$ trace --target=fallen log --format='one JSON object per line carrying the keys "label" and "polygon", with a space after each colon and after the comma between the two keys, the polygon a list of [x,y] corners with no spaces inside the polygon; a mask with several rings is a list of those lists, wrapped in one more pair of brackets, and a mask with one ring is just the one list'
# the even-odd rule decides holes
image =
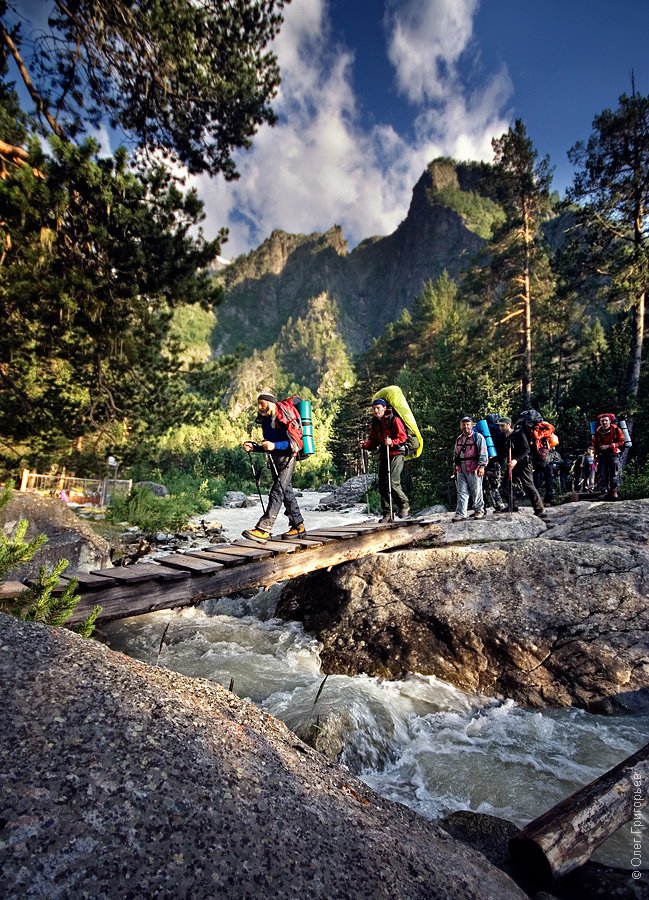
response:
{"label": "fallen log", "polygon": [[[642,822],[642,810],[647,802],[647,787],[649,783],[649,743],[638,751],[534,820],[509,840],[510,859],[520,871],[544,883],[563,876],[587,861],[598,846],[626,823],[631,821],[632,842],[641,845],[645,826]],[[646,854],[644,865],[649,859],[649,838],[648,834]],[[630,858],[638,855],[630,843]]]}

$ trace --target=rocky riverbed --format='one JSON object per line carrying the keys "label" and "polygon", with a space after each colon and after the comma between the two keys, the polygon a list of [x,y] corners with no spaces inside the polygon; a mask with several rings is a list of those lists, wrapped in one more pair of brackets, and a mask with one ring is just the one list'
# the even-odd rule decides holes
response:
{"label": "rocky riverbed", "polygon": [[442,534],[434,546],[383,553],[291,581],[284,587],[277,614],[300,622],[323,643],[321,658],[325,672],[403,677],[410,672],[434,675],[460,687],[538,707],[574,705],[598,711],[649,710],[649,500],[614,503],[578,503],[549,509],[545,522],[533,516],[531,510],[452,524],[449,513],[437,516]]}

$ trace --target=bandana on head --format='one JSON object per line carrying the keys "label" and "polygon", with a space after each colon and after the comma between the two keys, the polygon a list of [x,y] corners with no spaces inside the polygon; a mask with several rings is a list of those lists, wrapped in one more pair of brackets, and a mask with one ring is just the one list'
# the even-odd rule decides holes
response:
{"label": "bandana on head", "polygon": [[277,403],[277,398],[273,395],[269,393],[263,393],[259,394],[257,399],[258,401],[263,400],[272,403]]}

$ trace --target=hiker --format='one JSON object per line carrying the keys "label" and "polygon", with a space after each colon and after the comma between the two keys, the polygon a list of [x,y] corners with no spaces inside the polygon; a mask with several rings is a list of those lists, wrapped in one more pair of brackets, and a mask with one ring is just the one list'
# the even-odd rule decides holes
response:
{"label": "hiker", "polygon": [[469,416],[464,416],[460,421],[460,433],[455,442],[454,449],[454,458],[456,478],[457,494],[456,510],[453,522],[463,521],[467,518],[468,502],[471,498],[474,510],[472,518],[481,518],[485,516],[482,482],[488,460],[487,446],[484,436],[474,429],[473,419]]}
{"label": "hiker", "polygon": [[507,417],[502,417],[497,421],[503,435],[502,462],[503,468],[502,491],[503,496],[506,500],[510,500],[510,505],[504,510],[518,511],[518,507],[513,502],[513,481],[518,482],[524,493],[531,501],[536,516],[543,517],[547,514],[540,496],[534,484],[529,441],[523,428],[513,428],[511,418]]}
{"label": "hiker", "polygon": [[398,518],[406,519],[410,511],[409,499],[401,487],[401,479],[404,463],[405,450],[408,436],[403,421],[388,405],[386,400],[378,398],[372,401],[372,417],[368,439],[359,443],[362,449],[372,450],[379,449],[379,487],[382,515],[380,521],[385,522],[391,521],[392,498],[396,500]]}
{"label": "hiker", "polygon": [[612,414],[603,413],[598,416],[598,426],[593,435],[592,440],[599,478],[599,483],[602,499],[613,500],[619,499],[618,489],[619,479],[620,455],[624,448],[624,434],[618,425],[614,423]]}
{"label": "hiker", "polygon": [[535,487],[540,491],[544,487],[544,504],[552,505],[554,501],[554,469],[550,458],[553,448],[554,426],[544,420],[532,426],[528,439],[530,447]]}
{"label": "hiker", "polygon": [[257,399],[257,424],[261,425],[264,440],[258,444],[249,440],[243,441],[243,448],[249,453],[254,451],[267,453],[273,479],[273,483],[268,498],[267,508],[254,529],[242,531],[243,536],[256,541],[265,541],[269,539],[276,519],[282,505],[289,520],[289,529],[280,536],[286,538],[297,537],[305,533],[304,521],[292,485],[297,456],[302,446],[302,426],[300,417],[292,403],[288,401],[279,401],[272,393],[260,393]]}
{"label": "hiker", "polygon": [[583,461],[583,468],[585,475],[585,490],[590,493],[594,492],[596,481],[597,463],[595,459],[594,449],[592,446],[586,449]]}

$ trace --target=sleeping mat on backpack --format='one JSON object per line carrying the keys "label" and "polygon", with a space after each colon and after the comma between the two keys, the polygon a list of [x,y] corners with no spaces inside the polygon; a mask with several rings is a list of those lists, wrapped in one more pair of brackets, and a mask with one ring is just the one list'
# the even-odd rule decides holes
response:
{"label": "sleeping mat on backpack", "polygon": [[423,439],[414,415],[402,390],[398,385],[390,385],[380,390],[374,394],[372,400],[380,399],[384,399],[403,421],[407,430],[411,431],[417,438],[419,443],[417,449],[405,456],[405,460],[414,459],[420,456],[423,448]]}

